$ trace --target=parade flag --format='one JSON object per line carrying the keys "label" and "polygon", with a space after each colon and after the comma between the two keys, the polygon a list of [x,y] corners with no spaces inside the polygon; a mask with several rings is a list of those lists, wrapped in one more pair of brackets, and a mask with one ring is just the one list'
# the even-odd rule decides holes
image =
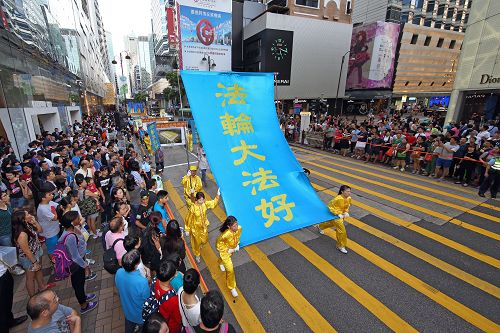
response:
{"label": "parade flag", "polygon": [[274,105],[274,77],[272,73],[228,73],[181,71],[182,78],[200,137],[213,173],[220,188],[228,216],[233,214],[242,226],[241,246],[247,245],[291,231],[325,221],[331,220],[333,216],[317,195],[291,150],[280,129]]}
{"label": "parade flag", "polygon": [[161,148],[160,143],[159,134],[157,129],[156,122],[152,122],[147,124],[147,131],[151,141],[151,145],[154,153],[157,149]]}

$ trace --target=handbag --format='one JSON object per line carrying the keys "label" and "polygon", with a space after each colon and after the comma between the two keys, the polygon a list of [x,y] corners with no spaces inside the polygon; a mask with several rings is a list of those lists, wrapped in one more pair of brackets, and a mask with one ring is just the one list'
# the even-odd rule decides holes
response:
{"label": "handbag", "polygon": [[85,197],[85,191],[84,189],[83,196],[83,200],[82,200],[78,202],[78,206],[80,209],[82,217],[87,217],[94,214],[99,212],[99,208],[98,208],[96,200],[90,197]]}
{"label": "handbag", "polygon": [[387,156],[392,157],[394,152],[394,147],[390,147],[387,151],[386,154]]}

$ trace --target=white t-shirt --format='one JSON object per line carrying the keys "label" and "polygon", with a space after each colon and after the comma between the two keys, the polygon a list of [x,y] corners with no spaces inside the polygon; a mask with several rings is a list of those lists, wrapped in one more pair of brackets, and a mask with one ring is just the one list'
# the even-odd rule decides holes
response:
{"label": "white t-shirt", "polygon": [[487,131],[481,131],[477,136],[478,145],[482,145],[481,144],[483,140],[488,140],[490,137],[490,133]]}
{"label": "white t-shirt", "polygon": [[200,307],[201,303],[197,296],[195,295],[198,302],[194,305],[185,305],[182,301],[183,287],[180,287],[178,291],[178,298],[179,310],[181,315],[183,326],[191,328],[190,332],[193,331],[192,327],[199,325],[201,322]]}
{"label": "white t-shirt", "polygon": [[52,201],[47,204],[42,204],[40,203],[37,209],[37,218],[39,223],[43,229],[41,235],[47,238],[50,238],[58,235],[60,229],[58,220],[53,220],[54,216],[58,217],[54,210],[57,208],[58,204]]}

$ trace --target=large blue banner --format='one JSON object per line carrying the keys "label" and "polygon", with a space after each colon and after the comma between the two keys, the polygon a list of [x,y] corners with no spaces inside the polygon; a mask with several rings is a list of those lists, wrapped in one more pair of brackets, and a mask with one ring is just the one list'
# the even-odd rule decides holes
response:
{"label": "large blue banner", "polygon": [[158,130],[157,129],[156,122],[151,122],[153,123],[148,123],[147,127],[147,131],[150,138],[153,151],[154,152],[156,152],[157,149],[161,148]]}
{"label": "large blue banner", "polygon": [[274,77],[272,73],[225,73],[182,71],[182,77],[197,128],[213,173],[220,187],[228,215],[234,215],[243,227],[241,245],[247,245],[294,230],[334,218],[316,194],[302,168],[295,158],[279,127],[274,104]]}

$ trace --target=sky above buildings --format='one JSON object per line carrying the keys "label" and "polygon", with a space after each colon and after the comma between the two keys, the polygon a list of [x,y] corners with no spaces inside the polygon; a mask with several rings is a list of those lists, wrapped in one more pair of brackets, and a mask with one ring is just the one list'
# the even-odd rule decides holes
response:
{"label": "sky above buildings", "polygon": [[111,32],[113,37],[113,45],[114,51],[117,56],[120,51],[124,50],[124,37],[131,34],[140,35],[149,35],[151,32],[151,6],[149,0],[99,0],[99,6],[102,17],[105,30]]}

